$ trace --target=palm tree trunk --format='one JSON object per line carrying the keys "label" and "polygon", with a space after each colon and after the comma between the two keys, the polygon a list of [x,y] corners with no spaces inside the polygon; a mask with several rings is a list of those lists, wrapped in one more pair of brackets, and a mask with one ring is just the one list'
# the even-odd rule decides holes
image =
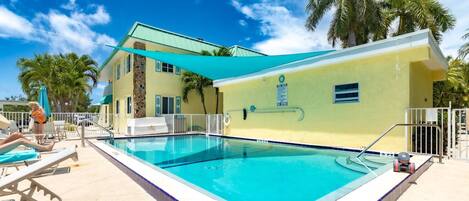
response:
{"label": "palm tree trunk", "polygon": [[201,101],[203,106],[204,112],[206,115],[207,113],[207,109],[206,108],[204,94],[199,95],[201,96]]}
{"label": "palm tree trunk", "polygon": [[347,43],[348,47],[352,47],[357,45],[356,40],[356,36],[355,31],[350,31],[350,34],[349,32]]}
{"label": "palm tree trunk", "polygon": [[218,114],[219,106],[219,88],[217,87],[215,87],[216,95],[216,113],[214,114]]}

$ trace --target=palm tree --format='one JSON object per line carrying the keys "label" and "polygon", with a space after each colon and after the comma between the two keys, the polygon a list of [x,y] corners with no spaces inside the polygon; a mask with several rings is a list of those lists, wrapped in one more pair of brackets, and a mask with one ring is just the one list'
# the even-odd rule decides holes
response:
{"label": "palm tree", "polygon": [[[469,42],[467,42],[461,46],[459,50],[459,56],[462,60],[463,59],[469,54]],[[465,30],[468,31],[462,38],[466,40],[469,39],[469,29]]]}
{"label": "palm tree", "polygon": [[[205,103],[205,98],[204,89],[208,87],[213,86],[213,81],[203,76],[190,72],[185,72],[182,74],[183,90],[183,98],[184,102],[188,102],[188,97],[189,93],[193,90],[200,96],[204,111],[205,114],[207,114],[207,111]],[[225,47],[221,47],[220,49],[214,50],[211,52],[205,50],[201,51],[200,55],[207,56],[230,56],[232,55],[229,49]],[[216,113],[218,113],[219,101],[219,89],[215,87],[216,93]]]}
{"label": "palm tree", "polygon": [[433,35],[437,41],[441,41],[442,32],[452,29],[455,25],[455,19],[448,9],[444,8],[443,5],[436,0],[384,0],[382,5],[383,7],[383,21],[387,27],[387,31],[381,34],[385,34],[391,30],[391,22],[397,21],[397,30],[391,35],[399,35],[416,31],[416,30],[429,28],[432,31]]}
{"label": "palm tree", "polygon": [[69,54],[51,55],[47,54],[37,55],[32,59],[22,58],[17,61],[17,64],[20,69],[20,74],[18,78],[22,85],[23,90],[30,100],[38,99],[37,98],[39,86],[46,86],[48,89],[51,102],[56,111],[64,111],[65,108],[69,111],[74,111],[77,107],[79,97],[84,94],[90,91],[92,87],[96,86],[98,76],[97,63],[90,57],[86,55],[79,56],[74,53],[67,53]]}
{"label": "palm tree", "polygon": [[381,31],[384,27],[381,21],[382,16],[380,4],[375,0],[309,0],[306,9],[309,14],[305,25],[308,30],[315,31],[319,22],[327,12],[334,7],[335,11],[328,30],[328,39],[334,47],[339,39],[342,43],[342,47],[350,47],[366,43],[375,35],[375,32],[384,32]]}
{"label": "palm tree", "polygon": [[[211,54],[209,51],[203,50],[201,53],[201,55],[208,56],[232,56],[232,55],[231,51],[227,48],[225,47],[223,47],[217,50],[213,50]],[[220,93],[219,92],[219,88],[217,87],[215,87],[216,99],[216,114],[218,114],[219,108],[219,97]]]}
{"label": "palm tree", "polygon": [[435,83],[434,88],[434,107],[447,107],[446,103],[451,102],[454,107],[467,107],[469,104],[469,64],[461,59],[450,59],[446,80]]}
{"label": "palm tree", "polygon": [[199,96],[200,96],[204,111],[205,114],[207,114],[207,111],[205,103],[205,98],[204,89],[207,87],[212,86],[212,80],[209,79],[200,75],[190,72],[183,72],[182,76],[183,88],[183,98],[184,102],[188,103],[188,96],[190,92],[194,90]]}

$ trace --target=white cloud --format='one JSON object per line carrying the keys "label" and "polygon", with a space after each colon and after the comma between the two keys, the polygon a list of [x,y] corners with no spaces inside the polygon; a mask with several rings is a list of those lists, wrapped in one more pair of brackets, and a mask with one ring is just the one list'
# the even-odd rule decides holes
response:
{"label": "white cloud", "polygon": [[456,58],[458,50],[462,44],[467,42],[460,38],[467,32],[466,29],[469,29],[469,13],[466,8],[469,8],[469,1],[453,0],[441,0],[440,2],[449,9],[452,14],[456,17],[456,25],[454,29],[445,33],[444,33],[442,42],[440,46],[446,56],[450,55]]}
{"label": "white cloud", "polygon": [[0,7],[0,37],[15,37],[30,41],[38,41],[48,45],[51,52],[58,53],[75,52],[81,54],[91,54],[101,47],[105,44],[113,45],[117,43],[113,38],[105,34],[98,33],[92,30],[92,26],[106,24],[110,22],[110,17],[103,6],[96,6],[95,12],[87,13],[78,10],[76,4],[70,14],[62,13],[56,10],[52,10],[47,13],[37,13],[35,18],[31,21],[16,14],[4,7]]}
{"label": "white cloud", "polygon": [[61,5],[62,8],[68,10],[75,10],[77,7],[76,0],[70,0],[65,4]]}
{"label": "white cloud", "polygon": [[247,22],[245,20],[241,19],[237,22],[243,27],[246,27],[247,26]]}
{"label": "white cloud", "polygon": [[293,14],[293,13],[286,5],[276,1],[270,1],[264,0],[258,3],[244,5],[236,0],[232,0],[232,6],[245,15],[245,17],[261,22],[260,33],[269,37],[265,40],[254,43],[253,48],[268,54],[282,54],[304,52],[331,48],[327,41],[327,22],[321,22],[315,32],[311,32],[307,31],[304,25],[306,17],[304,13],[298,16]]}
{"label": "white cloud", "polygon": [[31,39],[31,36],[34,30],[33,25],[33,24],[26,19],[18,15],[17,15],[3,6],[0,6],[0,37],[5,38],[24,38]]}
{"label": "white cloud", "polygon": [[96,12],[93,14],[87,14],[77,11],[73,12],[71,16],[73,18],[89,25],[106,24],[110,22],[110,17],[108,13],[106,11],[103,6],[97,6]]}

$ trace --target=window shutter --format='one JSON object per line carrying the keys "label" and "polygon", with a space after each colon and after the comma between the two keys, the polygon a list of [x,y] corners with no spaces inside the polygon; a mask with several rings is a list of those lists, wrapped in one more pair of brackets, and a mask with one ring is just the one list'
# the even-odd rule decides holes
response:
{"label": "window shutter", "polygon": [[180,114],[181,112],[181,97],[180,96],[176,96],[176,114]]}
{"label": "window shutter", "polygon": [[181,71],[179,67],[178,66],[174,66],[175,68],[175,73],[176,75],[180,75],[181,72],[179,71]]}
{"label": "window shutter", "polygon": [[155,59],[155,68],[156,72],[161,72],[162,70],[161,62],[160,61],[156,61]]}
{"label": "window shutter", "polygon": [[157,95],[156,94],[155,101],[155,116],[157,116],[161,115],[161,96]]}

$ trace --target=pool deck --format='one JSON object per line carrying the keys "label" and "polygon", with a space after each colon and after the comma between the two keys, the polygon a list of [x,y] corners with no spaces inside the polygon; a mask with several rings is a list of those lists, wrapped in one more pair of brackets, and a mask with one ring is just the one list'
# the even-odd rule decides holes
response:
{"label": "pool deck", "polygon": [[[154,199],[148,194],[136,183],[129,177],[92,148],[88,145],[82,148],[79,140],[73,141],[64,141],[57,143],[56,148],[78,146],[77,150],[79,161],[68,160],[61,163],[57,172],[63,172],[59,170],[70,168],[70,171],[61,174],[57,173],[53,175],[37,178],[36,180],[56,193],[65,201],[78,201],[91,200],[96,201],[100,200],[105,201],[123,201],[134,200],[149,201]],[[48,200],[48,197],[44,197],[42,192],[33,194],[35,199],[42,200]],[[8,196],[6,197],[0,197],[0,200],[5,200],[12,199],[19,200],[19,196]]]}
{"label": "pool deck", "polygon": [[[59,195],[65,201],[69,200],[73,201],[90,200],[111,200],[115,201],[140,200],[144,201],[149,200],[155,200],[148,193],[129,177],[100,154],[93,148],[88,145],[82,149],[79,141],[62,141],[56,145],[57,148],[78,146],[77,150],[79,158],[78,162],[68,160],[60,164],[59,169],[65,169],[70,168],[70,172],[64,171],[59,171],[54,175],[37,178],[36,180],[43,184]],[[467,190],[469,183],[469,161],[453,160],[445,160],[443,164],[433,163],[427,171],[421,175],[399,199],[403,201],[424,200],[428,201],[439,200],[468,200],[469,196],[469,190]],[[35,193],[34,197],[38,200],[48,200],[48,197],[44,197],[41,193]],[[0,200],[7,200],[12,199],[19,200],[19,196],[7,196],[5,197],[0,197]]]}
{"label": "pool deck", "polygon": [[454,201],[463,200],[469,200],[469,161],[457,160],[445,160],[443,164],[435,163],[423,174],[416,180],[415,184],[412,184],[408,190],[398,199],[401,201],[413,201],[418,200],[433,201],[450,200]]}

